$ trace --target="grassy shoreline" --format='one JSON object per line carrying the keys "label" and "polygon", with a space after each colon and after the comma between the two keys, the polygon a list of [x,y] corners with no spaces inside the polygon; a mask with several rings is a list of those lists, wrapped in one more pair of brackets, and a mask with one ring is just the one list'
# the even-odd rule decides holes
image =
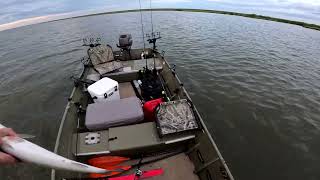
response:
{"label": "grassy shoreline", "polygon": [[[198,9],[192,9],[172,8],[159,8],[155,9],[152,9],[152,11],[171,11],[190,12],[213,13],[217,14],[221,14],[239,16],[250,18],[266,20],[296,25],[306,28],[307,28],[320,31],[320,25],[313,24],[304,22],[291,20],[266,16],[254,14],[239,13],[235,12],[225,11],[216,10]],[[114,14],[123,13],[134,12],[138,12],[140,11],[140,9],[134,9],[130,10],[125,10],[109,12],[97,13],[86,15],[82,15],[74,17],[70,17],[57,20],[52,20],[55,21],[70,19],[83,17],[96,16],[94,15]],[[141,10],[142,11],[150,11],[150,9],[141,9]],[[53,21],[48,21],[51,22]]]}

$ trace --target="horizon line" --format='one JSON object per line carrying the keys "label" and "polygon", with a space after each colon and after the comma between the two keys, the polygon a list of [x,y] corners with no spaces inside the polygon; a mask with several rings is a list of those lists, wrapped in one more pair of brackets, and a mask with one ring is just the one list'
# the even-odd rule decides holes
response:
{"label": "horizon line", "polygon": [[62,13],[50,15],[40,16],[23,19],[3,24],[0,24],[0,32],[2,31],[14,29],[31,25],[46,23],[65,20],[70,19],[86,17],[98,15],[111,14],[115,14],[135,12],[144,11],[160,11],[195,12],[210,13],[240,16],[244,17],[258,19],[273,21],[296,25],[311,29],[318,30],[320,31],[320,24],[313,24],[305,22],[286,19],[260,15],[253,13],[241,13],[237,12],[227,11],[208,9],[202,9],[180,8],[156,8],[152,9],[146,8],[144,9],[125,9],[112,11],[100,10],[95,10],[77,11],[66,13]]}

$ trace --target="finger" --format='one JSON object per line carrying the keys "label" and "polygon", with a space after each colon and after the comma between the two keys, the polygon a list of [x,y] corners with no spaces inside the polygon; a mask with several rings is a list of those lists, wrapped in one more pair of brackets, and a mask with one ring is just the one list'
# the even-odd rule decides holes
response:
{"label": "finger", "polygon": [[18,135],[12,130],[14,129],[8,128],[8,135],[10,136],[14,136],[14,137]]}
{"label": "finger", "polygon": [[0,137],[9,136],[17,136],[15,132],[10,128],[3,128],[1,129],[0,130]]}
{"label": "finger", "polygon": [[0,152],[0,164],[15,164],[17,161],[14,157],[8,154]]}
{"label": "finger", "polygon": [[8,133],[9,129],[7,128],[1,128],[0,131],[0,137],[3,137],[8,135]]}

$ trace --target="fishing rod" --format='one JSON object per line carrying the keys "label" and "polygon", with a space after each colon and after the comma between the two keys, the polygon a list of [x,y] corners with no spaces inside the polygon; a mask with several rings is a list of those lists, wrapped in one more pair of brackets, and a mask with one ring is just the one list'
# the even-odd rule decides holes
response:
{"label": "fishing rod", "polygon": [[146,69],[148,68],[147,65],[147,59],[145,55],[146,54],[145,49],[146,48],[145,45],[145,36],[144,38],[145,34],[144,31],[143,18],[142,11],[141,0],[139,0],[139,4],[140,18],[141,28],[143,43],[143,51],[141,55],[141,58],[143,61],[144,57],[146,60]]}

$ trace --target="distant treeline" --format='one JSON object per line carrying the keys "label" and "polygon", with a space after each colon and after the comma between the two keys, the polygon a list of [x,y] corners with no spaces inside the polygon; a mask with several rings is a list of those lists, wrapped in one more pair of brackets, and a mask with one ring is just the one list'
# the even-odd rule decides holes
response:
{"label": "distant treeline", "polygon": [[177,11],[181,11],[196,12],[215,13],[219,14],[223,14],[239,16],[247,17],[251,18],[267,20],[279,22],[285,23],[292,24],[300,26],[307,28],[318,30],[320,30],[320,25],[313,24],[297,21],[290,20],[279,18],[277,18],[266,16],[254,14],[250,14],[233,12],[224,11],[212,10],[194,9],[174,9]]}
{"label": "distant treeline", "polygon": [[[267,20],[285,23],[292,24],[300,26],[311,29],[318,30],[320,31],[320,25],[313,24],[297,21],[290,20],[279,18],[277,18],[266,16],[254,14],[250,14],[233,12],[216,10],[196,9],[168,8],[158,8],[156,9],[152,9],[153,12],[154,11],[174,11],[193,12],[213,13],[220,14],[222,14],[239,16],[251,18]],[[97,15],[108,14],[124,13],[131,12],[139,12],[140,10],[140,9],[134,9],[132,10],[127,10],[108,12],[102,13],[98,13],[87,15],[79,16],[73,18],[81,17]],[[141,12],[142,11],[150,11],[151,9],[141,9]],[[67,18],[65,19],[70,19],[68,18]]]}

